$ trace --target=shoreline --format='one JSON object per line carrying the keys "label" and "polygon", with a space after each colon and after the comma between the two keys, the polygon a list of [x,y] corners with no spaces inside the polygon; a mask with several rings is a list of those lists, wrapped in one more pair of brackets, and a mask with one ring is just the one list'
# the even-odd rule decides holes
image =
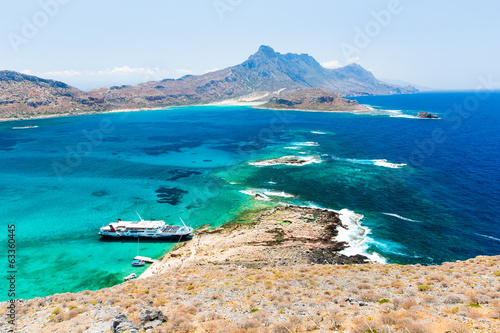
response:
{"label": "shoreline", "polygon": [[173,108],[216,106],[247,106],[253,109],[265,110],[282,111],[314,112],[331,113],[342,113],[361,114],[372,111],[366,108],[358,109],[323,110],[301,109],[271,108],[260,107],[260,105],[267,103],[265,102],[260,102],[228,101],[224,101],[202,104],[176,105],[162,107],[146,108],[128,108],[98,111],[89,112],[67,113],[40,115],[34,115],[27,118],[0,118],[0,122],[15,122],[55,118],[64,118],[76,116],[95,115],[113,113],[140,112],[166,110]]}
{"label": "shoreline", "polygon": [[63,118],[75,116],[93,115],[113,113],[117,113],[150,111],[167,110],[173,108],[195,107],[197,106],[201,107],[206,106],[246,106],[253,107],[264,103],[266,102],[259,102],[229,101],[231,102],[224,101],[220,101],[222,102],[217,102],[202,104],[173,105],[169,106],[148,108],[128,108],[107,110],[99,111],[71,113],[50,114],[44,115],[34,115],[29,118],[0,118],[0,122],[21,121],[37,120],[41,119],[56,118]]}
{"label": "shoreline", "polygon": [[341,113],[360,114],[367,113],[373,110],[363,107],[362,109],[350,109],[328,110],[322,110],[306,109],[302,109],[280,108],[267,108],[255,106],[253,109],[273,110],[278,111],[291,111],[306,112],[310,112],[331,113]]}

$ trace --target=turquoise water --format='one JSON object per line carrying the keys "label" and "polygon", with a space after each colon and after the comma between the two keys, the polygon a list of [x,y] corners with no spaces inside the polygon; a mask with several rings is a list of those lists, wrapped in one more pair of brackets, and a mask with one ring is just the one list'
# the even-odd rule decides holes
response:
{"label": "turquoise water", "polygon": [[[244,211],[265,204],[242,192],[249,191],[265,193],[273,203],[284,202],[341,210],[353,223],[350,234],[342,236],[351,241],[351,250],[372,255],[375,259],[388,262],[429,264],[500,252],[500,233],[495,212],[500,206],[500,182],[497,175],[500,149],[498,133],[500,94],[494,92],[457,125],[457,118],[446,111],[455,104],[463,102],[472,93],[442,93],[357,98],[362,103],[374,106],[375,110],[364,115],[255,110],[247,107],[192,107],[142,112],[120,113],[24,121],[21,126],[35,125],[39,128],[13,130],[20,122],[0,122],[0,213],[4,220],[5,232],[1,239],[4,254],[8,224],[16,223],[18,298],[29,298],[63,292],[96,289],[120,283],[125,275],[145,269],[131,267],[130,262],[137,252],[137,242],[103,242],[97,234],[98,228],[118,218],[136,219],[135,210],[145,219],[162,219],[177,225],[179,216],[194,228],[207,224],[218,226],[233,219]],[[288,155],[302,156],[317,162],[301,166],[252,166],[247,162]],[[140,241],[139,255],[159,258],[176,244]],[[441,120],[420,120],[412,117],[419,111],[429,111],[441,114]],[[446,140],[429,144],[436,127],[446,135]],[[158,196],[160,188],[172,195],[167,202]]]}

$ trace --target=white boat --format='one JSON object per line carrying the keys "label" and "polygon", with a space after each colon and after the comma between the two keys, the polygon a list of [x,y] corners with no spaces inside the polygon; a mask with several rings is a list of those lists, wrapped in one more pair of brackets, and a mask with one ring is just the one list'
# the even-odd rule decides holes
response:
{"label": "white boat", "polygon": [[128,281],[133,279],[136,278],[137,275],[135,274],[137,273],[133,273],[129,275],[125,277],[124,276],[124,281]]}
{"label": "white boat", "polygon": [[183,226],[171,225],[166,225],[164,220],[152,221],[154,220],[147,221],[142,219],[138,213],[140,221],[123,221],[119,219],[115,222],[110,223],[106,226],[100,228],[99,235],[106,237],[122,238],[133,237],[156,238],[180,238],[188,236],[192,233],[194,229],[185,225],[181,218]]}

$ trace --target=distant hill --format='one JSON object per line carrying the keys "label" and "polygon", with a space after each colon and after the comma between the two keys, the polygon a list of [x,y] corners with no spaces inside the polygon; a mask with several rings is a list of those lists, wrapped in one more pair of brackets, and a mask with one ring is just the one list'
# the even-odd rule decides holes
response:
{"label": "distant hill", "polygon": [[436,90],[436,89],[425,86],[415,84],[411,83],[401,80],[397,80],[381,78],[382,81],[395,85],[406,87],[410,86],[416,88],[420,92],[432,91]]}
{"label": "distant hill", "polygon": [[357,101],[343,98],[337,93],[330,92],[324,89],[303,89],[299,90],[293,91],[274,97],[271,97],[267,103],[259,106],[259,108],[284,109],[308,110],[319,111],[369,111],[364,107],[359,105]]}
{"label": "distant hill", "polygon": [[403,87],[386,83],[375,78],[372,73],[355,64],[335,69],[324,68],[312,57],[306,54],[278,53],[268,46],[261,46],[258,51],[241,64],[231,67],[202,75],[188,75],[176,80],[170,79],[148,82],[132,86],[116,86],[100,88],[85,92],[58,81],[49,80],[10,71],[0,71],[0,118],[23,117],[56,114],[95,112],[127,108],[150,108],[181,105],[189,105],[216,102],[258,93],[265,97],[275,91],[319,88],[346,96],[410,93],[418,91],[413,86]]}

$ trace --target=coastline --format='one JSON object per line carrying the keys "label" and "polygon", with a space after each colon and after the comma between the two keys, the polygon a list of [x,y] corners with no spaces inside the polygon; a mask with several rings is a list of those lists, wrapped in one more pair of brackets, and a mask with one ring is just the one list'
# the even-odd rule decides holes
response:
{"label": "coastline", "polygon": [[252,108],[257,109],[271,110],[282,111],[289,111],[310,112],[331,113],[346,113],[359,114],[366,113],[371,111],[373,111],[369,109],[364,107],[357,109],[349,109],[327,110],[322,110],[306,109],[284,108],[267,108],[255,106]]}
{"label": "coastline", "polygon": [[146,108],[128,108],[87,112],[76,112],[55,114],[39,115],[34,115],[27,118],[0,118],[0,122],[29,121],[53,118],[63,118],[75,116],[96,115],[100,114],[133,112],[150,111],[167,110],[173,108],[192,107],[201,106],[199,107],[208,106],[247,106],[256,109],[280,111],[316,112],[329,113],[345,113],[360,114],[371,111],[369,108],[355,109],[324,110],[302,109],[272,108],[259,107],[267,102],[223,100],[225,101],[202,104],[175,105],[162,107]]}

